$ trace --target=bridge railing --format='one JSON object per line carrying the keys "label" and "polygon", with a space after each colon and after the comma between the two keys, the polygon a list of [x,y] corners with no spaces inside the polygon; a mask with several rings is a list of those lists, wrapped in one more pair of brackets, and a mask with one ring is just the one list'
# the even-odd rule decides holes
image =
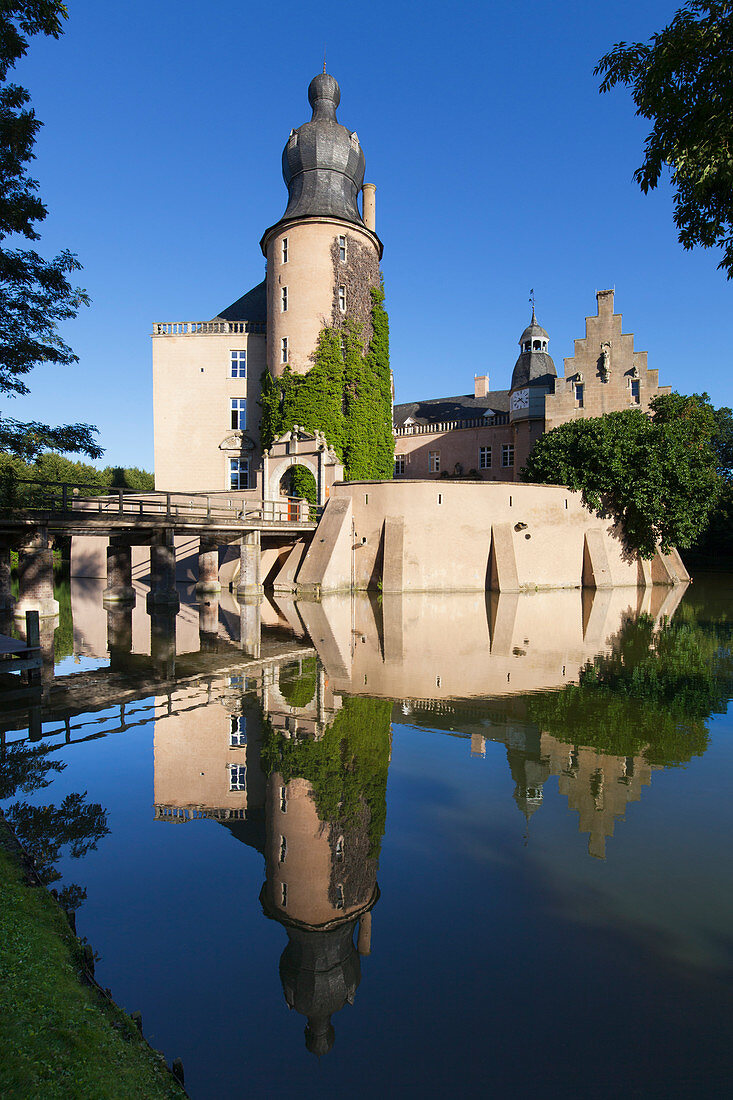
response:
{"label": "bridge railing", "polygon": [[131,490],[79,483],[55,482],[14,478],[0,483],[0,508],[13,514],[44,513],[60,517],[84,513],[100,517],[123,518],[143,517],[185,522],[201,520],[240,525],[249,521],[280,524],[284,522],[316,523],[323,509],[296,497],[282,497],[275,500],[261,500],[257,497],[234,492],[194,493]]}

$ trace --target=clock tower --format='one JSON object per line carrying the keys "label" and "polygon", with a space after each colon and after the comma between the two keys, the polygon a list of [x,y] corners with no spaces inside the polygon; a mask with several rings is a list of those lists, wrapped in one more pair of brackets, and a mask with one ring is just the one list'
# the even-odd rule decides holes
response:
{"label": "clock tower", "polygon": [[534,442],[544,432],[545,414],[545,395],[554,392],[556,369],[548,350],[549,338],[548,334],[537,321],[533,304],[531,320],[519,339],[520,353],[513,371],[510,393],[509,412],[515,451],[514,470],[518,471],[524,466]]}

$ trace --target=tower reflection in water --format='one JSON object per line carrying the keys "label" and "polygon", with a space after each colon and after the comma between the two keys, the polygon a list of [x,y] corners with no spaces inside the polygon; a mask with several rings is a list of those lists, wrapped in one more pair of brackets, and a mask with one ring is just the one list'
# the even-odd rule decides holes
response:
{"label": "tower reflection in water", "polygon": [[334,1043],[333,1015],[354,999],[361,977],[360,957],[370,953],[371,911],[378,899],[377,868],[386,815],[386,787],[391,745],[391,701],[333,696],[323,668],[311,657],[283,669],[276,663],[266,666],[256,680],[231,676],[203,711],[183,706],[155,724],[155,814],[158,821],[181,822],[214,817],[238,839],[264,854],[266,874],[260,897],[265,915],[283,925],[289,939],[279,963],[286,1003],[306,1017],[305,1038],[307,1049],[322,1056]]}
{"label": "tower reflection in water", "polygon": [[[659,594],[656,607],[636,606],[636,591],[613,592],[591,602],[580,592],[493,600],[408,598],[376,605],[369,600],[298,604],[297,613],[308,628],[300,659],[258,661],[250,679],[241,674],[176,687],[167,716],[155,722],[155,811],[157,819],[174,823],[212,817],[265,857],[266,874],[260,897],[264,914],[282,925],[288,937],[279,968],[286,1002],[306,1018],[306,1046],[317,1055],[334,1045],[333,1016],[354,999],[361,979],[360,958],[369,953],[372,910],[378,899],[378,860],[386,819],[386,783],[391,754],[391,719],[465,738],[473,756],[482,759],[490,742],[503,745],[514,784],[513,799],[527,821],[542,807],[548,778],[557,776],[559,793],[579,818],[579,831],[587,834],[589,855],[604,859],[607,841],[630,802],[638,801],[656,770],[682,762],[707,748],[706,717],[717,705],[717,679],[703,672],[718,642],[674,615],[683,591]],[[680,677],[696,653],[695,697],[682,698]],[[279,602],[284,617],[295,617],[296,607]],[[646,685],[640,697],[633,678]]]}

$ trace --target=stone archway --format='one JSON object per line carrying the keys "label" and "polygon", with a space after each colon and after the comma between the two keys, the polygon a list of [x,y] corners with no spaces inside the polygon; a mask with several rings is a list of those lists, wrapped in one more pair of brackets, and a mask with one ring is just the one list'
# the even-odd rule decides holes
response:
{"label": "stone archway", "polygon": [[344,470],[336,452],[330,447],[323,433],[309,431],[295,424],[292,430],[284,433],[274,441],[269,449],[263,452],[263,502],[278,501],[280,481],[291,466],[303,466],[313,474],[317,489],[317,502],[320,507],[326,503],[332,485],[337,481],[343,480]]}

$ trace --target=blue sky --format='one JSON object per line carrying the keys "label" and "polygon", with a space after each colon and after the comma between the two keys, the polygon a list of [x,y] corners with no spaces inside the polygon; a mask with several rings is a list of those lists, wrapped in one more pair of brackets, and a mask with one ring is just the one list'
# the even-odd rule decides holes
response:
{"label": "blue sky", "polygon": [[1,404],[4,414],[60,422],[84,420],[98,425],[107,463],[152,467],[151,325],[154,320],[207,320],[263,278],[264,264],[257,242],[286,206],[279,159],[289,131],[311,117],[305,93],[327,50],[328,68],[342,85],[340,121],[358,132],[367,160],[366,180],[377,184],[377,229],[385,245],[384,264],[397,401],[470,392],[474,374],[489,373],[495,389],[508,386],[534,287],[539,321],[548,329],[558,371],[595,307],[595,290],[616,286],[616,309],[664,383],[684,392],[706,389],[717,404],[733,404],[729,328],[732,286],[717,269],[717,251],[684,252],[676,240],[669,187],[643,197],[633,180],[647,130],[624,89],[600,97],[593,64],[617,41],[643,40],[669,21],[678,3],[620,0],[615,5],[539,0],[485,4],[382,2],[336,6],[322,2],[249,5],[223,0],[129,0],[123,6],[68,0],[70,18],[62,40],[36,40],[14,77],[29,88],[42,128],[33,169],[49,209],[41,247],[48,254],[69,246],[85,265],[80,277],[94,303],[64,330],[81,361],[72,368],[37,368],[30,378],[31,397]]}

